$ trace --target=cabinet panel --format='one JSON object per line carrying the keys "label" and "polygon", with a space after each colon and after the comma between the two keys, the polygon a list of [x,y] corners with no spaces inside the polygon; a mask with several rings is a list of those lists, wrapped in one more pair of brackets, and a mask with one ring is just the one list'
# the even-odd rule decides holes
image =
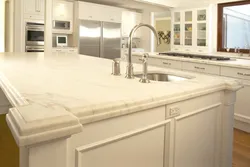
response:
{"label": "cabinet panel", "polygon": [[[141,14],[139,13],[128,11],[123,11],[122,14],[122,36],[124,37],[128,37],[130,33],[130,32],[134,27],[136,25],[140,24],[142,22],[141,19]],[[141,30],[139,29],[135,32],[134,37],[140,38],[141,36]]]}
{"label": "cabinet panel", "polygon": [[196,63],[187,62],[183,62],[182,65],[183,70],[193,71],[196,72],[210,74],[216,75],[220,75],[220,66],[211,65]]}
{"label": "cabinet panel", "polygon": [[221,67],[221,74],[222,76],[226,76],[230,77],[243,79],[246,80],[250,80],[250,70],[246,69],[237,68],[227,67]]}
{"label": "cabinet panel", "polygon": [[53,20],[64,20],[62,21],[69,20],[73,20],[73,2],[65,1],[61,0],[57,0],[53,2]]}
{"label": "cabinet panel", "polygon": [[153,61],[150,61],[150,65],[152,63],[154,65],[156,65],[160,67],[169,68],[181,69],[182,65],[181,61],[170,60],[162,59],[155,59],[155,57]]}
{"label": "cabinet panel", "polygon": [[34,16],[43,16],[44,14],[44,0],[23,0],[24,12],[24,17],[26,18],[30,18],[39,19],[41,18],[37,18]]}
{"label": "cabinet panel", "polygon": [[133,136],[120,140],[112,142],[113,143],[102,145],[104,146],[94,148],[86,151],[77,148],[78,154],[77,158],[78,162],[76,166],[81,167],[89,166],[94,167],[106,166],[135,167],[163,167],[164,143],[164,126],[144,133]]}
{"label": "cabinet panel", "polygon": [[186,166],[195,167],[213,167],[216,159],[216,138],[217,126],[216,117],[218,117],[220,107],[216,107],[211,109],[198,111],[193,115],[188,115],[184,117],[180,117],[176,119],[175,140],[176,140],[175,147],[175,155],[174,157],[175,167],[182,167]]}
{"label": "cabinet panel", "polygon": [[240,89],[237,93],[237,96],[235,106],[235,113],[239,118],[240,119],[244,120],[243,122],[249,121],[247,122],[250,123],[250,105],[249,101],[250,89],[250,83],[244,85],[244,88]]}
{"label": "cabinet panel", "polygon": [[79,19],[94,20],[101,21],[112,22],[121,23],[121,18],[122,16],[121,9],[104,5],[92,4],[93,3],[78,2],[79,4],[78,15]]}

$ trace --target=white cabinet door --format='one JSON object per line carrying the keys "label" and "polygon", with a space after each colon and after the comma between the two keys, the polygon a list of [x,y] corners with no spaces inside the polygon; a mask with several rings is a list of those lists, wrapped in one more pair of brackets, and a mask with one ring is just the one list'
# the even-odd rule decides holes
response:
{"label": "white cabinet door", "polygon": [[[129,11],[123,11],[122,14],[122,36],[124,37],[128,37],[131,31],[134,27],[136,25],[140,24],[142,21],[142,17],[140,13],[133,12]],[[141,37],[141,33],[140,29],[135,32],[134,37],[140,38]]]}
{"label": "white cabinet door", "polygon": [[88,3],[83,2],[79,2],[79,4],[78,15],[79,19],[93,20],[101,21],[112,22],[121,23],[121,19],[122,15],[121,10],[120,8],[112,7],[103,5]]}
{"label": "white cabinet door", "polygon": [[66,1],[62,0],[57,0],[53,2],[53,20],[73,20],[73,9],[74,5],[73,2]]}
{"label": "white cabinet door", "polygon": [[243,79],[246,80],[250,80],[250,70],[248,69],[237,68],[227,67],[221,67],[221,74],[222,76],[226,76],[230,77]]}
{"label": "white cabinet door", "polygon": [[22,1],[24,2],[24,13],[26,14],[39,15],[43,15],[44,13],[44,0],[26,0]]}
{"label": "white cabinet door", "polygon": [[101,166],[106,167],[110,166],[111,167],[119,166],[124,167],[163,167],[164,145],[164,127],[160,127],[158,128],[135,135],[132,135],[128,137],[124,137],[124,139],[118,139],[113,141],[111,140],[103,144],[92,147],[85,149],[85,147],[78,147],[75,152],[77,152],[77,167],[84,167],[88,166],[95,167],[99,167]]}
{"label": "white cabinet door", "polygon": [[185,70],[192,71],[200,73],[210,74],[215,75],[220,75],[220,66],[211,65],[205,64],[196,63],[188,62],[183,62],[182,65],[182,69]]}
{"label": "white cabinet door", "polygon": [[89,3],[82,2],[78,2],[79,6],[78,4],[78,17],[79,19],[94,20],[99,20],[100,12],[100,11],[97,5]]}
{"label": "white cabinet door", "polygon": [[34,14],[34,15],[38,14],[39,8],[38,1],[36,0],[23,0],[24,6],[24,13],[27,14]]}

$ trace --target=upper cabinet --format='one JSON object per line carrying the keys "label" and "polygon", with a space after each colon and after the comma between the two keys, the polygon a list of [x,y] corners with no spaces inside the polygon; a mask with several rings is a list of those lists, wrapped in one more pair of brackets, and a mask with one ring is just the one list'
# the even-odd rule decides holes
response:
{"label": "upper cabinet", "polygon": [[90,20],[103,21],[110,22],[121,23],[122,11],[120,8],[113,7],[109,6],[96,4],[83,2],[78,2],[78,18],[84,20]]}
{"label": "upper cabinet", "polygon": [[44,13],[44,0],[23,0],[24,12],[24,18],[27,19],[42,19],[43,21]]}
{"label": "upper cabinet", "polygon": [[178,51],[207,52],[209,51],[209,47],[208,45],[209,41],[208,37],[209,35],[208,26],[209,28],[208,15],[208,9],[204,8],[205,9],[193,9],[176,11],[176,10],[172,11],[172,32],[173,30],[172,37],[172,50],[174,51]]}
{"label": "upper cabinet", "polygon": [[[123,11],[122,14],[122,36],[124,37],[128,37],[130,33],[130,32],[134,27],[136,25],[140,24],[142,19],[142,15],[140,13],[128,11]],[[134,36],[135,37],[140,38],[141,36],[141,32],[139,28],[135,33]]]}
{"label": "upper cabinet", "polygon": [[69,21],[73,20],[74,11],[73,13],[74,4],[73,1],[58,0],[54,0],[53,3],[53,20]]}

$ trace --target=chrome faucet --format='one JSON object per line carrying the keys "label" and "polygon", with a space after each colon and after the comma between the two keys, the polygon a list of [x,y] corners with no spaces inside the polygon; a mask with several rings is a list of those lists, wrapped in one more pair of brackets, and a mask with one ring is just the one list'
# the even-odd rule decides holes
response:
{"label": "chrome faucet", "polygon": [[147,53],[143,54],[142,58],[143,68],[143,72],[142,77],[139,81],[142,83],[150,83],[149,79],[147,78],[147,74],[148,70],[147,69],[148,63],[147,63],[149,55],[150,54]]}
{"label": "chrome faucet", "polygon": [[128,56],[128,61],[126,75],[125,77],[129,79],[133,79],[134,77],[133,67],[132,60],[132,42],[134,33],[141,27],[147,27],[152,30],[154,34],[157,39],[157,44],[160,45],[161,43],[161,42],[156,31],[154,27],[150,25],[141,23],[141,24],[135,26],[131,31],[129,37],[128,43],[129,47]]}

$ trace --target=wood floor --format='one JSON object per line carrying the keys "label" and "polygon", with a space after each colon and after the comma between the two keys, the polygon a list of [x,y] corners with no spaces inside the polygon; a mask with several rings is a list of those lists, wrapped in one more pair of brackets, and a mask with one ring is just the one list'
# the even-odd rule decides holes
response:
{"label": "wood floor", "polygon": [[234,142],[233,159],[233,167],[250,167],[250,134],[245,132],[240,131],[235,129],[234,132]]}

